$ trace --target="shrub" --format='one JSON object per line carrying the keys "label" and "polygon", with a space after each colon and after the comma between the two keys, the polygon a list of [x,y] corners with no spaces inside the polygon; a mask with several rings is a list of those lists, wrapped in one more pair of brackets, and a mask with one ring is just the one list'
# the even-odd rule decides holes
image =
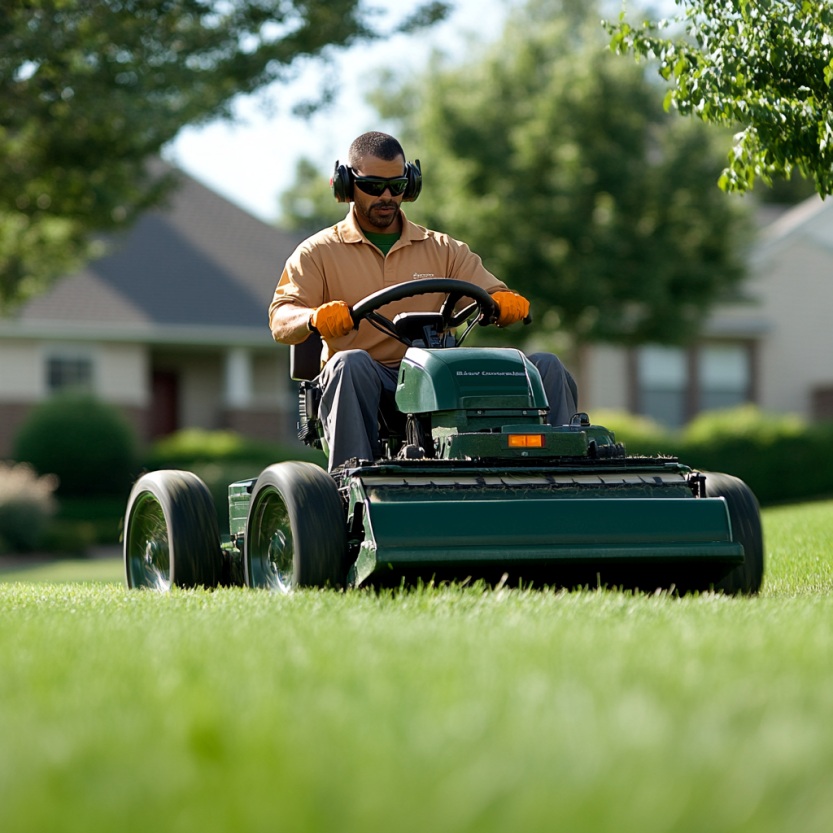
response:
{"label": "shrub", "polygon": [[[75,548],[74,540],[87,539],[89,547],[95,544],[109,545],[116,544],[120,541],[126,504],[126,495],[72,498],[61,498],[58,511],[48,533],[48,539],[56,542],[56,548],[66,550]],[[62,544],[60,539],[65,530],[67,541]]]}
{"label": "shrub", "polygon": [[649,419],[624,412],[600,410],[592,413],[593,422],[613,430],[617,440],[624,443],[629,454],[666,454],[678,457],[682,463],[704,471],[724,472],[739,477],[747,483],[762,503],[800,500],[833,494],[833,423],[806,424],[799,416],[765,412],[754,406],[745,405],[735,408],[706,412],[698,416],[679,432],[668,431]]}
{"label": "shrub", "polygon": [[53,493],[57,483],[53,476],[38,476],[31,466],[24,464],[12,464],[0,462],[0,552],[29,552],[37,548],[43,538],[50,520],[56,509]]}
{"label": "shrub", "polygon": [[321,462],[324,458],[320,452],[301,445],[289,446],[251,439],[228,430],[210,431],[202,429],[192,428],[181,430],[155,442],[145,460],[145,466],[149,469],[179,467],[187,468],[198,463],[247,463],[262,468],[271,463],[291,459],[297,459]]}
{"label": "shrub", "polygon": [[631,414],[625,411],[600,409],[589,414],[592,422],[613,431],[617,442],[623,442],[629,454],[643,454],[647,455],[670,454],[679,444],[679,440],[667,429],[648,417]]}
{"label": "shrub", "polygon": [[268,465],[286,460],[304,460],[326,466],[326,459],[322,452],[299,444],[290,446],[249,439],[232,431],[214,431],[193,428],[181,430],[155,442],[143,462],[147,470],[170,468],[192,471],[204,481],[212,494],[221,533],[228,533],[228,485],[235,481],[257,477]]}
{"label": "shrub", "polygon": [[74,521],[68,521],[57,517],[49,524],[43,536],[41,545],[44,551],[48,552],[54,556],[64,556],[83,557],[87,555],[90,549],[96,542],[96,532],[93,523]]}
{"label": "shrub", "polygon": [[232,431],[224,430],[210,431],[197,428],[190,428],[178,431],[155,442],[151,450],[150,461],[156,464],[183,461],[208,461],[249,459],[268,455],[267,444],[250,440]]}
{"label": "shrub", "polygon": [[799,416],[768,413],[747,404],[737,408],[706,413],[692,421],[682,434],[681,458],[688,464],[700,469],[726,472],[741,478],[751,487],[760,501],[767,502],[804,499],[833,492],[833,432],[830,425],[822,424],[808,426]]}
{"label": "shrub", "polygon": [[753,405],[748,404],[732,408],[704,412],[693,419],[685,428],[682,434],[683,441],[692,447],[699,444],[728,443],[743,441],[762,447],[787,439],[792,439],[800,436],[808,429],[805,421],[796,414],[778,414],[765,412]]}
{"label": "shrub", "polygon": [[136,470],[136,442],[134,434],[119,410],[86,394],[64,394],[52,398],[33,409],[15,438],[13,454],[17,460],[30,463],[40,474],[53,473],[58,477],[58,495],[63,496],[87,496],[126,493]]}

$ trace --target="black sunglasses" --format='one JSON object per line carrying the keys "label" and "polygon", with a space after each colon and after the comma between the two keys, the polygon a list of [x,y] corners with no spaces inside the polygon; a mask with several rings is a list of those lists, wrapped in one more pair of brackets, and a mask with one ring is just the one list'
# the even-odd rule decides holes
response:
{"label": "black sunglasses", "polygon": [[404,193],[408,185],[409,179],[405,176],[395,177],[391,178],[354,176],[354,184],[363,192],[369,195],[377,197],[382,195],[388,188],[393,196],[398,196]]}

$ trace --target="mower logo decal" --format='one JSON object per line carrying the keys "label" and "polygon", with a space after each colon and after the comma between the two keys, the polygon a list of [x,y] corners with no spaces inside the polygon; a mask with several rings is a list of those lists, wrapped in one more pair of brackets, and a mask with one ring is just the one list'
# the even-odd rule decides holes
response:
{"label": "mower logo decal", "polygon": [[456,376],[497,376],[520,377],[525,377],[525,373],[518,371],[471,371],[460,370],[456,371]]}

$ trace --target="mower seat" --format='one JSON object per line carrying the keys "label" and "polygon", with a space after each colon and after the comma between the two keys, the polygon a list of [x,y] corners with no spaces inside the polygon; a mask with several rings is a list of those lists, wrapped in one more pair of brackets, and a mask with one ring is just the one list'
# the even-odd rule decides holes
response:
{"label": "mower seat", "polygon": [[[320,374],[323,342],[319,333],[311,333],[309,337],[301,343],[290,345],[290,375],[292,380],[300,382],[299,391],[299,409],[298,436],[305,444],[320,448],[323,432],[318,415],[318,405],[322,391],[313,380]],[[379,432],[380,440],[394,440],[405,439],[405,416],[397,409],[393,392],[383,391],[379,411]]]}
{"label": "mower seat", "polygon": [[321,369],[321,358],[323,343],[321,336],[316,332],[312,332],[306,340],[300,343],[290,345],[290,376],[293,381],[310,381],[318,375]]}

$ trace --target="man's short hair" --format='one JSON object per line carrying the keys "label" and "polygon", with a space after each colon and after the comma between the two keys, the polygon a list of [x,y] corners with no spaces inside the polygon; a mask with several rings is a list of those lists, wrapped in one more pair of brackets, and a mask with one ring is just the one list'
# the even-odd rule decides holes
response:
{"label": "man's short hair", "polygon": [[349,148],[348,159],[350,167],[355,168],[365,156],[374,156],[389,162],[400,156],[404,159],[404,151],[398,140],[387,134],[375,131],[365,133],[356,138]]}

